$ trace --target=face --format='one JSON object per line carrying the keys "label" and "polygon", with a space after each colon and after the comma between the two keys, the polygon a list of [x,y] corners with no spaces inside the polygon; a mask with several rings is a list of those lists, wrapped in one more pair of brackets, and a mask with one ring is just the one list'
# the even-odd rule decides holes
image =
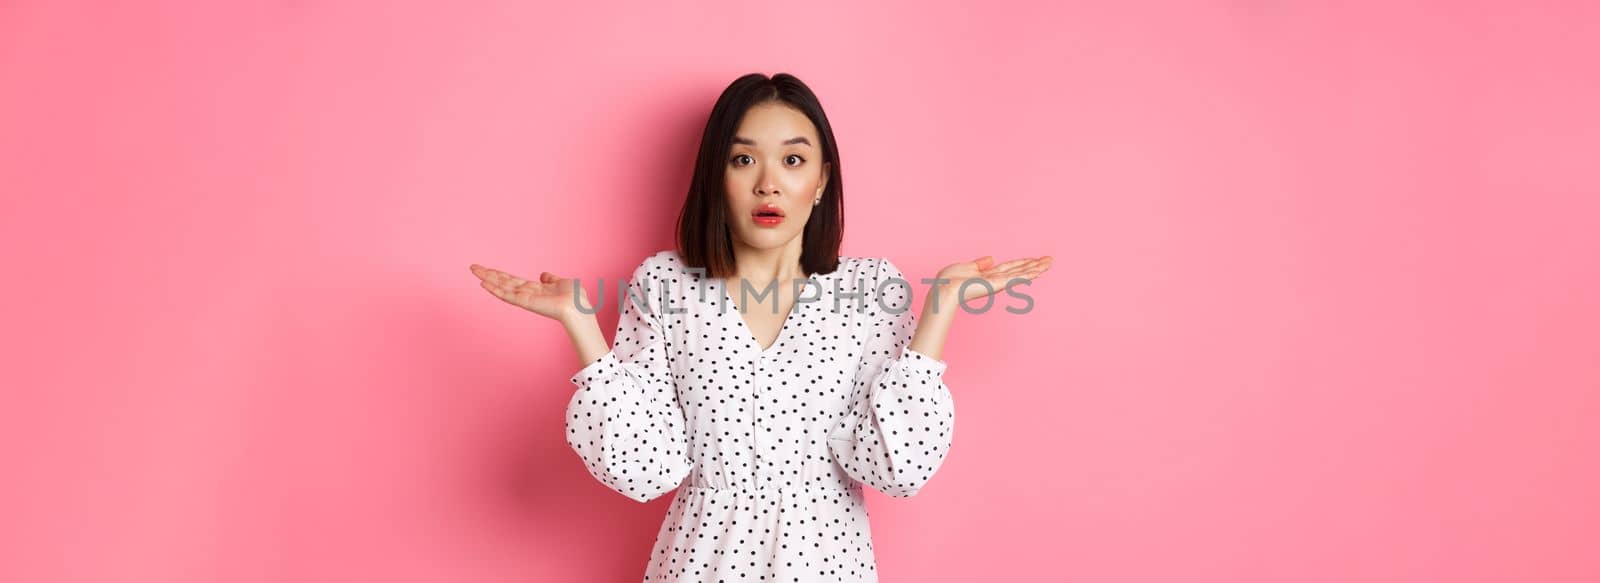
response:
{"label": "face", "polygon": [[780,103],[768,102],[754,106],[746,112],[736,132],[725,165],[725,188],[732,236],[748,247],[767,249],[800,244],[804,228],[814,208],[813,201],[820,198],[827,181],[830,165],[823,162],[817,129],[801,111]]}

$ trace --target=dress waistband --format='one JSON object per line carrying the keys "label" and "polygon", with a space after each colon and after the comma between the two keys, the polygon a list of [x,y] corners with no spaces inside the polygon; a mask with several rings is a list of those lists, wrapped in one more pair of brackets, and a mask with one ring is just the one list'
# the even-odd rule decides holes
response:
{"label": "dress waistband", "polygon": [[830,480],[821,482],[786,485],[720,486],[705,484],[686,483],[679,489],[701,493],[738,492],[750,494],[773,493],[814,492],[842,492],[846,493],[860,489],[860,484],[852,480],[843,482]]}

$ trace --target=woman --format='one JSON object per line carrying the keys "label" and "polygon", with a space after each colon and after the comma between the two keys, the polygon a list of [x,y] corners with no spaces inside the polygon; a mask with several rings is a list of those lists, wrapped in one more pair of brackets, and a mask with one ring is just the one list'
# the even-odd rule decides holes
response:
{"label": "woman", "polygon": [[941,269],[918,317],[908,309],[912,283],[887,259],[838,255],[843,226],[841,173],[836,141],[819,102],[806,85],[789,74],[737,78],[718,98],[705,128],[689,192],[679,217],[677,249],[658,251],[636,266],[626,290],[613,347],[607,347],[586,295],[575,293],[574,281],[545,272],[532,282],[473,264],[482,286],[505,301],[562,322],[577,349],[581,368],[569,379],[578,387],[566,410],[566,439],[598,482],[641,503],[677,490],[652,550],[645,581],[877,581],[876,567],[862,483],[894,497],[912,497],[934,475],[952,444],[954,410],[940,353],[958,303],[992,294],[1013,282],[1030,280],[1049,268],[1050,256],[995,264],[989,256]]}

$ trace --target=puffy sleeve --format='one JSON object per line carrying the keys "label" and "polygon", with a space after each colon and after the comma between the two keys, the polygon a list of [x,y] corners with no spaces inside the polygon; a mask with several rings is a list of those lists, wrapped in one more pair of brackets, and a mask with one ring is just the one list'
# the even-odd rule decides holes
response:
{"label": "puffy sleeve", "polygon": [[688,457],[683,411],[679,407],[668,358],[667,338],[659,316],[664,283],[651,275],[648,259],[636,269],[621,299],[620,318],[611,350],[575,373],[570,379],[578,388],[569,401],[566,412],[566,441],[585,463],[590,474],[607,487],[636,501],[646,502],[677,488],[693,467]]}
{"label": "puffy sleeve", "polygon": [[[942,378],[948,364],[908,348],[917,321],[910,299],[911,286],[896,266],[882,258],[867,294],[858,337],[863,341],[863,356],[855,378],[850,409],[830,432],[829,447],[835,459],[851,477],[893,497],[912,497],[930,480],[943,461],[953,442],[954,401]],[[898,278],[895,283],[880,283]],[[886,307],[901,311],[891,313]]]}

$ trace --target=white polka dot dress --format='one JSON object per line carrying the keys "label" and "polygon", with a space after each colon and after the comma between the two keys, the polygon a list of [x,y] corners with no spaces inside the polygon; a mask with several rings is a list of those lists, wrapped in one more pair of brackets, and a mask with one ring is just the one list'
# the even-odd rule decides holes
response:
{"label": "white polka dot dress", "polygon": [[[566,439],[592,476],[607,487],[641,503],[677,490],[656,538],[644,576],[644,581],[745,582],[875,582],[878,578],[862,483],[894,497],[911,497],[926,485],[944,460],[953,440],[954,402],[942,378],[947,363],[907,348],[917,321],[911,306],[912,283],[886,258],[842,257],[836,271],[807,278],[776,340],[763,350],[735,305],[758,306],[754,301],[735,302],[738,291],[686,268],[676,250],[663,250],[643,260],[629,282],[612,350],[570,377],[578,388],[566,407]],[[747,300],[763,292],[752,285]]]}

